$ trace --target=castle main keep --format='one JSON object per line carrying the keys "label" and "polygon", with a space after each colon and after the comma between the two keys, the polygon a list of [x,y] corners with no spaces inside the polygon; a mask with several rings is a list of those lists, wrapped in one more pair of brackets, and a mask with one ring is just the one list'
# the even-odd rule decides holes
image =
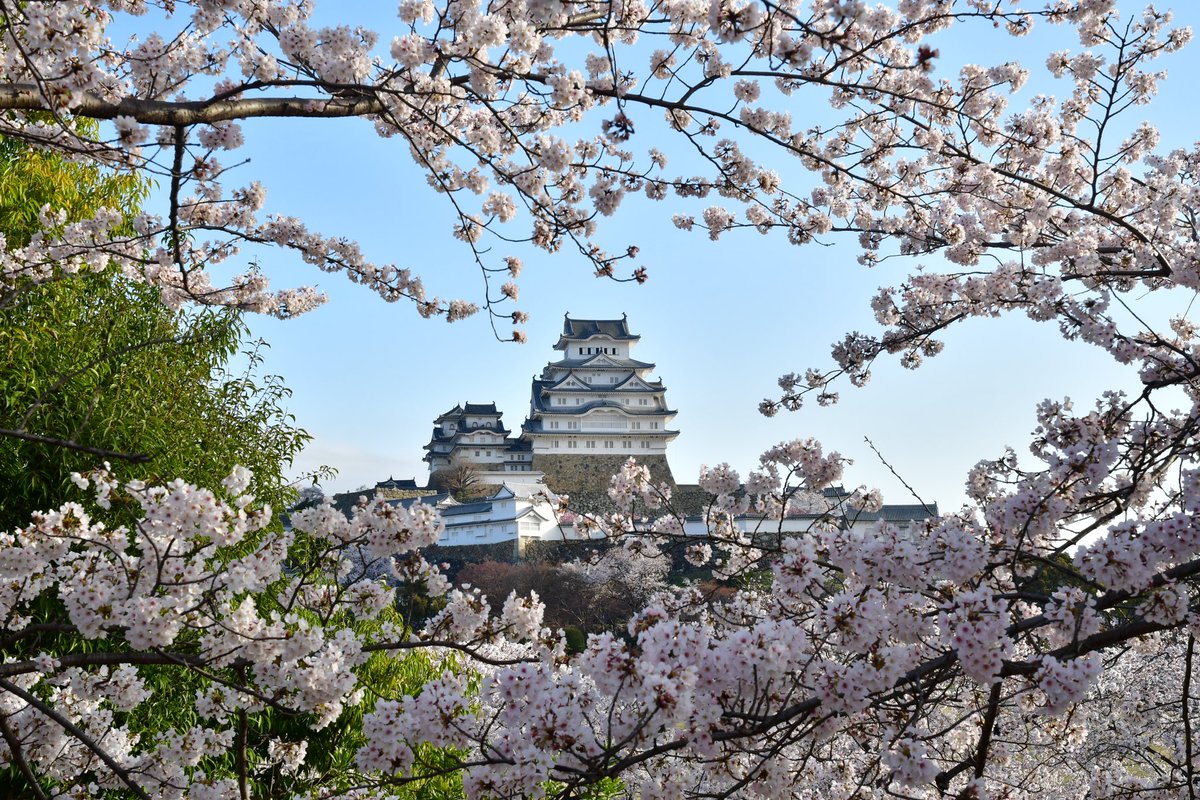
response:
{"label": "castle main keep", "polygon": [[571,319],[568,314],[554,349],[560,353],[532,382],[529,414],[516,438],[509,435],[494,404],[462,404],[438,417],[425,459],[430,465],[431,482],[438,481],[438,473],[468,466],[478,472],[481,482],[494,483],[517,477],[527,480],[544,475],[546,483],[558,492],[604,487],[630,456],[650,468],[654,479],[674,483],[666,457],[667,447],[680,433],[670,427],[676,412],[667,406],[663,383],[649,376],[656,365],[635,359],[631,352],[641,337],[630,332],[626,316],[618,320]]}

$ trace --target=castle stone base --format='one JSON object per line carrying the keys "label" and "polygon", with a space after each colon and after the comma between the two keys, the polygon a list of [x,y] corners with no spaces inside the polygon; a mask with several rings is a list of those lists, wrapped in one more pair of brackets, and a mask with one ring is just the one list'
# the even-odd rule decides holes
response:
{"label": "castle stone base", "polygon": [[[583,493],[606,493],[612,475],[618,474],[630,456],[626,455],[591,454],[585,455],[542,454],[535,453],[533,457],[533,469],[545,473],[547,485],[555,492],[577,495]],[[675,482],[665,455],[636,456],[639,465],[649,466],[653,483],[666,482],[674,488]]]}

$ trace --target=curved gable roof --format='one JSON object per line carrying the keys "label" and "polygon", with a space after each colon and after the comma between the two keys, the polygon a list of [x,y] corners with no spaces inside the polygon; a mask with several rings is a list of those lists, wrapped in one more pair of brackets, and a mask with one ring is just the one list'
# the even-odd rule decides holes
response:
{"label": "curved gable roof", "polygon": [[621,389],[643,387],[647,390],[652,391],[658,391],[665,390],[661,381],[648,381],[635,374],[630,374],[626,378],[611,386],[612,389]]}
{"label": "curved gable roof", "polygon": [[[584,390],[591,390],[591,385],[573,375],[572,373],[568,372],[556,381],[550,380],[542,382],[544,390],[576,388]],[[566,386],[570,383],[574,383],[576,386]]]}
{"label": "curved gable roof", "polygon": [[627,317],[623,316],[621,320],[599,320],[573,319],[568,316],[564,316],[563,330],[558,343],[554,345],[554,349],[565,349],[567,340],[584,340],[596,337],[604,337],[614,340],[635,342],[641,337],[631,334],[628,327]]}
{"label": "curved gable roof", "polygon": [[468,414],[491,415],[496,415],[500,414],[497,409],[495,402],[487,403],[474,403],[466,402],[464,413]]}

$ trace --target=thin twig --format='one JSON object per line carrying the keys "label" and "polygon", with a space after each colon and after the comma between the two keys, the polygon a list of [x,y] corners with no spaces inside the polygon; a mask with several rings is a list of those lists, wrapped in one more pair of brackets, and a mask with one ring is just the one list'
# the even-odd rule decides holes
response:
{"label": "thin twig", "polygon": [[915,499],[921,504],[926,512],[932,516],[936,516],[936,513],[931,506],[922,499],[915,490],[892,466],[882,455],[879,450],[868,437],[864,436],[864,440],[876,455],[884,466],[890,471],[892,475],[898,479]]}

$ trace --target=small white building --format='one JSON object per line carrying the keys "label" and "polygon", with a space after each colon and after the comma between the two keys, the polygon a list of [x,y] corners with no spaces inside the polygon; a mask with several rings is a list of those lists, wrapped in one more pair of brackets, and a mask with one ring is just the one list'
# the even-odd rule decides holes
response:
{"label": "small white building", "polygon": [[516,540],[558,540],[578,538],[572,525],[560,526],[556,515],[558,499],[544,484],[509,480],[504,482],[496,493],[488,498],[471,502],[459,502],[447,493],[425,497],[390,501],[394,505],[408,505],[419,502],[435,506],[441,514],[446,529],[437,544],[443,546],[487,545]]}
{"label": "small white building", "polygon": [[[879,511],[871,512],[849,507],[838,508],[827,514],[809,513],[785,516],[781,519],[752,514],[738,515],[733,523],[740,532],[752,535],[797,535],[811,531],[815,525],[822,521],[847,530],[864,530],[881,521],[888,523],[903,533],[939,514],[935,503],[927,507],[919,504],[901,505],[883,505]],[[709,532],[708,525],[702,516],[687,516],[684,523],[684,533],[690,536],[706,536]]]}
{"label": "small white building", "polygon": [[[542,483],[509,479],[504,482],[496,493],[484,499],[471,502],[459,502],[447,493],[417,498],[396,499],[388,502],[406,506],[418,502],[436,506],[443,519],[446,528],[437,545],[447,547],[500,544],[506,542],[551,541],[577,541],[587,538],[604,538],[599,532],[583,533],[575,524],[578,516],[569,512],[559,516],[559,498]],[[891,523],[903,531],[937,515],[937,504],[927,507],[919,505],[884,505],[878,512],[866,512],[843,506],[828,515],[813,513],[789,515],[781,519],[748,514],[735,517],[734,524],[739,531],[755,536],[800,535],[810,531],[823,516],[833,524],[852,530],[869,526],[881,520]],[[687,536],[703,537],[711,532],[702,516],[689,516],[683,520],[683,531]]]}

